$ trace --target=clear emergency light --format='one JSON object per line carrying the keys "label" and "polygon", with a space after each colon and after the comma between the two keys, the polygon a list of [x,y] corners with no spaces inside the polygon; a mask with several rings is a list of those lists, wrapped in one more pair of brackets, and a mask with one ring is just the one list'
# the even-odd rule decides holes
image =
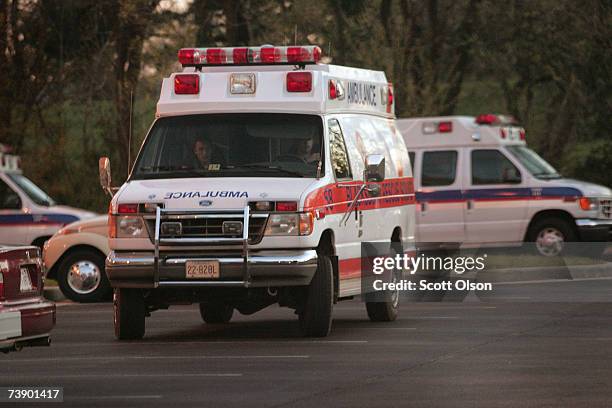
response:
{"label": "clear emergency light", "polygon": [[199,48],[183,48],[178,51],[178,60],[184,67],[201,66],[242,65],[266,65],[270,64],[291,65],[317,64],[321,57],[321,49],[317,46],[312,46],[292,46],[278,47],[272,46],[250,47]]}

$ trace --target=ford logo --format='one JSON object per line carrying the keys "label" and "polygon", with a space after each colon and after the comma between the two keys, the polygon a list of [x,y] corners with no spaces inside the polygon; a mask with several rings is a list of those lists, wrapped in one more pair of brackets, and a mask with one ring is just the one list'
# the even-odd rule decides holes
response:
{"label": "ford logo", "polygon": [[203,201],[199,201],[199,205],[203,207],[207,207],[212,205],[213,202],[210,200],[201,200]]}

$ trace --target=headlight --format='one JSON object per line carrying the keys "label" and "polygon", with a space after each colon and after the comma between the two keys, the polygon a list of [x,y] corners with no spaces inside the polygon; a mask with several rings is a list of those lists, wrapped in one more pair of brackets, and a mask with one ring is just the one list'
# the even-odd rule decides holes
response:
{"label": "headlight", "polygon": [[596,198],[582,197],[579,201],[580,208],[585,211],[593,211],[598,209],[599,207],[599,203],[597,199]]}
{"label": "headlight", "polygon": [[268,220],[265,232],[265,235],[278,236],[288,236],[309,235],[312,233],[313,225],[313,217],[311,213],[292,213],[288,214],[271,214]]}
{"label": "headlight", "polygon": [[148,236],[142,217],[138,216],[116,216],[116,238],[143,238]]}

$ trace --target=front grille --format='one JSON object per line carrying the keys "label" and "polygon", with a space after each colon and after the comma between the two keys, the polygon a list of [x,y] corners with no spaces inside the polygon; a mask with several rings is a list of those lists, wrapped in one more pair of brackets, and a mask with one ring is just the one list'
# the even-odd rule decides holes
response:
{"label": "front grille", "polygon": [[[243,216],[239,214],[235,215],[224,214],[202,217],[195,215],[174,215],[162,216],[161,223],[168,222],[181,223],[181,235],[173,235],[163,234],[160,230],[160,238],[241,238],[243,234],[229,234],[223,232],[223,223],[226,221],[239,222],[243,222]],[[252,214],[249,218],[249,244],[255,244],[261,241],[264,231],[267,219],[267,214]],[[147,225],[150,237],[153,241],[155,230],[155,219],[147,219]]]}
{"label": "front grille", "polygon": [[612,218],[612,199],[603,199],[599,201],[602,214],[604,218]]}

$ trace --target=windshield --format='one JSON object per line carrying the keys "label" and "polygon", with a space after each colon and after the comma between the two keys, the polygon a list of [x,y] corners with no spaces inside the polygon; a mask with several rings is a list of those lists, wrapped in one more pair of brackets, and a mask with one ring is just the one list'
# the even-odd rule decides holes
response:
{"label": "windshield", "polygon": [[54,200],[30,180],[26,177],[20,174],[8,174],[8,176],[14,183],[18,185],[21,190],[35,203],[42,206],[51,206],[56,204]]}
{"label": "windshield", "polygon": [[195,115],[161,118],[156,122],[147,138],[133,169],[132,179],[200,177],[317,177],[319,171],[323,173],[322,150],[322,118],[314,115],[248,113],[250,114],[217,114]]}
{"label": "windshield", "polygon": [[525,168],[535,177],[541,179],[547,179],[560,178],[561,176],[557,171],[534,151],[525,146],[507,146],[506,148],[514,157],[518,159]]}

